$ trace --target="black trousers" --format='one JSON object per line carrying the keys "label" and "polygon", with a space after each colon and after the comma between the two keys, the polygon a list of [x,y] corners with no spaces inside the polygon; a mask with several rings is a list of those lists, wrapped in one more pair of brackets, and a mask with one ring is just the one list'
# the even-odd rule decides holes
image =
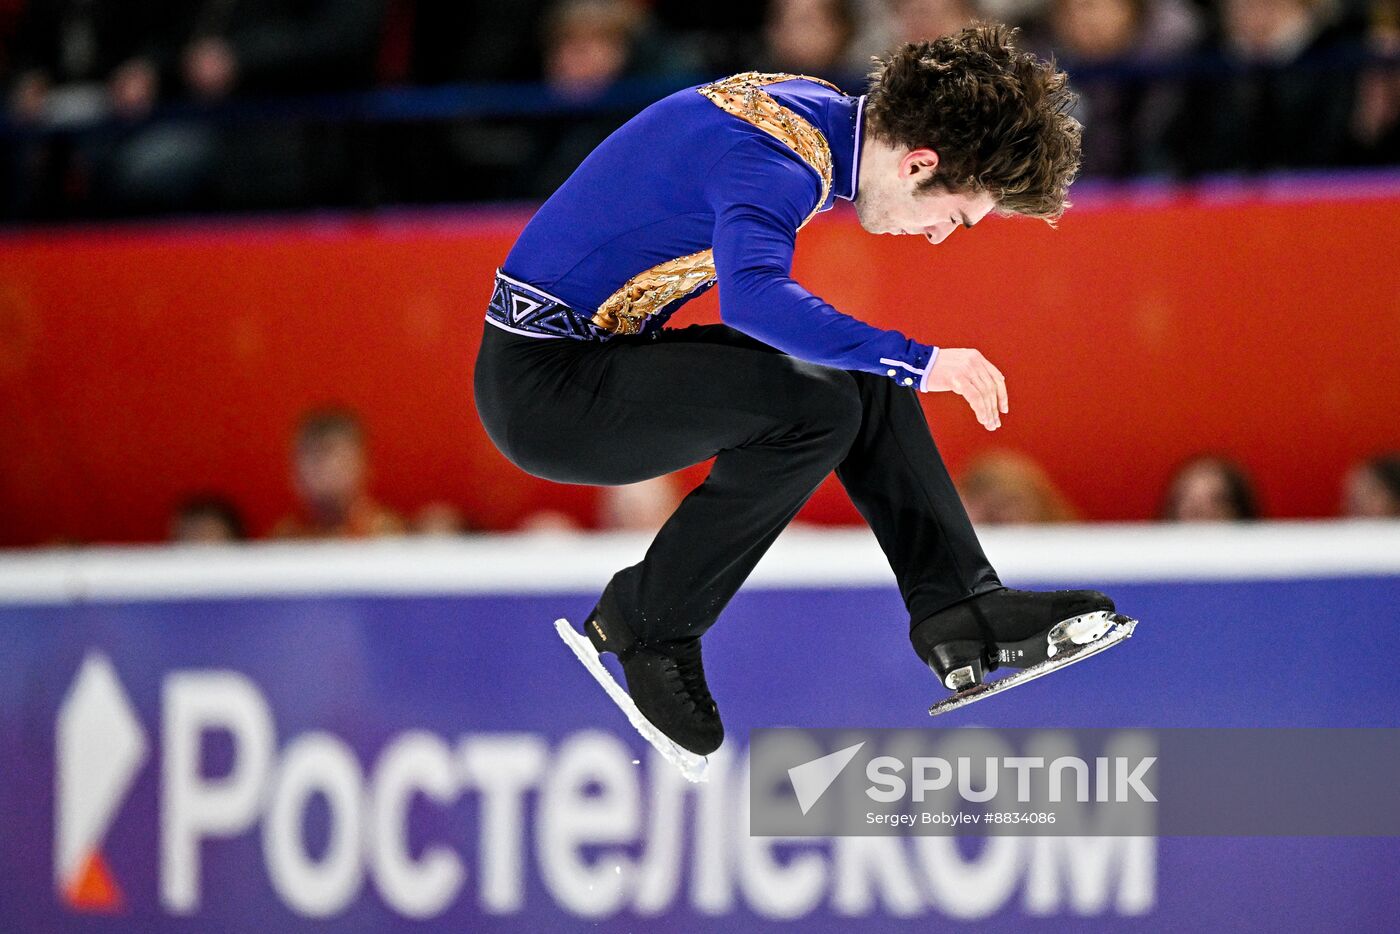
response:
{"label": "black trousers", "polygon": [[701,635],[710,627],[771,544],[829,473],[834,472],[871,528],[891,565],[913,624],[954,603],[1001,586],[984,554],[930,434],[916,391],[882,377],[802,362],[724,325],[701,325],[597,342],[519,336],[487,324],[475,370],[475,402],[488,435],[505,456],[528,473],[562,483],[612,485],[649,479],[715,457],[708,479],[685,498],[654,539],[641,563],[618,572],[612,582],[619,609],[642,641],[662,641]]}

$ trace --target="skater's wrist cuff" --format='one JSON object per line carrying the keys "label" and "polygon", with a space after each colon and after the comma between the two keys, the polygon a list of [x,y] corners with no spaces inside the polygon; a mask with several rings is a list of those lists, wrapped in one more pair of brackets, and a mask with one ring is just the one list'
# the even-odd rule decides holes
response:
{"label": "skater's wrist cuff", "polygon": [[935,346],[931,348],[931,353],[918,386],[920,392],[926,392],[930,391],[928,385],[930,376],[939,353],[939,348]]}
{"label": "skater's wrist cuff", "polygon": [[938,353],[938,347],[929,347],[927,362],[920,362],[923,356],[921,352],[913,363],[900,360],[882,357],[879,361],[882,366],[888,367],[886,375],[901,385],[925,391],[929,372]]}

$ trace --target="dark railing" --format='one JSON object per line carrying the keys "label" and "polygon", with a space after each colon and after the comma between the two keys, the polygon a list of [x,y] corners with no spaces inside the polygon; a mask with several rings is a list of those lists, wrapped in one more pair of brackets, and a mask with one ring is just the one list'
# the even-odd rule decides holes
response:
{"label": "dark railing", "polygon": [[309,96],[243,98],[205,105],[182,103],[164,105],[136,120],[106,116],[56,123],[18,123],[0,116],[0,138],[30,139],[75,133],[126,130],[143,123],[198,120],[221,124],[299,120],[333,123],[348,122],[381,123],[573,116],[587,116],[626,110],[636,111],[674,91],[709,79],[702,76],[678,76],[662,78],[624,78],[595,94],[583,96],[567,95],[540,83],[486,83],[445,85],[430,87],[401,87]]}
{"label": "dark railing", "polygon": [[[97,117],[80,121],[20,123],[0,116],[0,217],[9,222],[193,211],[341,206],[368,207],[389,203],[541,197],[609,130],[662,96],[716,76],[680,75],[622,80],[591,96],[568,95],[543,84],[478,84],[392,88],[312,96],[229,100],[215,105],[166,104],[139,118]],[[1122,61],[1068,66],[1074,83],[1091,97],[1105,88],[1194,90],[1209,101],[1213,84],[1312,77],[1336,81],[1380,72],[1400,81],[1400,55],[1383,56],[1354,45],[1284,67],[1248,65],[1213,55],[1160,61]],[[171,197],[134,196],[111,179],[133,170],[122,162],[124,151],[160,129],[184,132],[184,143],[172,138],[166,145],[204,148],[199,158],[185,152],[186,162],[205,161],[201,167],[175,166],[187,175]],[[262,158],[285,161],[282,168],[308,180],[288,183],[276,198],[259,199],[256,178],[245,179],[241,196],[218,194],[218,179],[250,168],[237,149],[251,136],[272,140]],[[553,163],[544,176],[526,180],[522,164],[549,153]],[[455,184],[450,175],[460,169],[486,172],[485,184]],[[864,87],[864,75],[850,75],[841,85],[854,93]],[[411,184],[400,184],[396,175],[419,172]],[[556,143],[574,133],[577,137],[559,153]],[[1087,133],[1109,132],[1089,118]],[[1314,161],[1298,167],[1327,167]],[[142,182],[148,190],[159,177]]]}

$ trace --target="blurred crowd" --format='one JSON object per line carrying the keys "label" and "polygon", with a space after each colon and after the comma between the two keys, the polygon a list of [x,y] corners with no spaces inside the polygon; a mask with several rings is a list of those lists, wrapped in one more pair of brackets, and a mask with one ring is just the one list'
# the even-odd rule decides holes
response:
{"label": "blurred crowd", "polygon": [[[407,518],[380,502],[373,493],[369,439],[360,418],[348,409],[327,408],[310,411],[301,420],[289,449],[289,492],[296,505],[276,523],[270,534],[274,539],[358,539],[400,535],[453,536],[480,533],[456,506],[445,501],[429,502]],[[1080,513],[1039,465],[1025,455],[998,450],[974,459],[956,483],[971,518],[979,526],[1056,524],[1080,521]],[[1221,455],[1201,455],[1178,466],[1162,494],[1158,520],[1166,522],[1235,522],[1268,518],[1249,475],[1240,465]],[[601,488],[595,516],[587,526],[561,512],[546,510],[525,517],[515,531],[542,533],[568,533],[587,529],[655,533],[691,488],[679,474],[628,485]],[[1358,463],[1342,480],[1338,503],[1339,516],[1360,519],[1400,519],[1400,451]],[[171,515],[170,540],[187,543],[238,542],[251,537],[238,505],[218,492],[200,492],[178,503]]]}
{"label": "blurred crowd", "polygon": [[[289,448],[289,491],[294,506],[272,528],[268,537],[285,540],[358,539],[403,535],[446,536],[474,534],[479,531],[456,505],[441,500],[426,503],[408,517],[383,504],[372,492],[373,474],[368,436],[361,418],[349,409],[329,407],[308,411],[299,422]],[[605,531],[657,531],[689,489],[679,476],[667,476],[628,485],[602,488],[594,517],[587,527]],[[214,490],[194,493],[176,505],[170,518],[169,536],[172,541],[194,543],[236,542],[252,537],[241,510],[232,499]],[[518,530],[542,533],[582,531],[585,527],[572,516],[555,510],[542,510],[525,517]]]}
{"label": "blurred crowd", "polygon": [[[627,80],[682,84],[744,69],[786,71],[824,76],[857,93],[872,55],[899,43],[948,33],[975,18],[1000,19],[1023,27],[1023,45],[1061,60],[1081,94],[1079,116],[1086,127],[1086,176],[1112,178],[1400,163],[1400,0],[749,0],[696,4],[674,0],[0,0],[0,81],[8,103],[0,161],[0,218],[17,221],[155,213],[534,198],[550,193],[591,148],[637,108],[608,103],[607,90]],[[486,82],[536,82],[581,111],[508,115],[520,88],[500,88],[501,116],[452,117],[453,96],[432,99],[447,110],[435,118],[407,103],[398,120],[365,120],[349,95],[375,90],[449,87]],[[270,101],[297,99],[280,112]]]}
{"label": "blurred crowd", "polygon": [[[1400,163],[1400,0],[714,0],[706,5],[667,0],[0,0],[0,221],[25,222],[152,214],[544,198],[593,147],[640,106],[634,96],[619,104],[618,87],[668,88],[748,69],[810,73],[859,93],[872,56],[899,43],[946,34],[977,18],[997,19],[1021,26],[1024,46],[1057,58],[1072,74],[1085,131],[1085,176],[1112,179]],[[470,534],[473,526],[455,505],[436,501],[404,516],[375,499],[368,438],[354,413],[330,408],[308,413],[291,444],[289,493],[296,504],[270,533],[277,538],[350,538],[404,534]],[[970,514],[981,525],[1074,522],[1080,513],[1038,465],[1012,451],[979,457],[958,480]],[[1245,469],[1213,454],[1183,464],[1162,494],[1159,518],[1166,521],[1249,520],[1268,516]],[[589,528],[655,531],[688,490],[680,477],[604,490]],[[1338,514],[1357,517],[1400,517],[1400,454],[1359,463],[1339,485]],[[209,490],[176,505],[169,534],[181,541],[242,540],[250,535],[236,502]],[[491,117],[460,115],[467,87],[486,88],[501,105]],[[546,511],[527,518],[519,528],[540,531],[576,529],[575,517]],[[361,107],[370,92],[404,107],[395,119],[367,119]]]}
{"label": "blurred crowd", "polygon": [[[978,526],[1048,524],[1080,521],[1080,513],[1039,465],[1024,455],[1009,451],[989,453],[975,460],[958,480],[958,487],[971,518]],[[1233,522],[1269,519],[1249,472],[1230,458],[1215,454],[1199,454],[1176,467],[1161,495],[1157,519],[1164,522]],[[1400,519],[1400,452],[1381,455],[1355,465],[1340,482],[1337,516],[1356,519]]]}

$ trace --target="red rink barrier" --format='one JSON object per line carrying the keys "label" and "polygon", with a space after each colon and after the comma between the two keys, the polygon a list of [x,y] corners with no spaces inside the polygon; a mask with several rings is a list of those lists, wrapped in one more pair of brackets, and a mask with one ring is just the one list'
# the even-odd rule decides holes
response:
{"label": "red rink barrier", "polygon": [[[471,370],[492,274],[529,212],[504,210],[355,218],[237,221],[10,234],[0,245],[0,544],[159,539],[172,505],[191,490],[217,490],[234,499],[261,533],[292,506],[287,452],[291,428],[305,407],[335,401],[362,411],[372,431],[376,490],[390,505],[409,512],[434,499],[455,502],[482,528],[510,528],[532,511],[549,507],[592,522],[596,490],[555,486],[520,474],[495,451],[478,424],[471,400]],[[1183,458],[1208,449],[1232,455],[1257,476],[1265,512],[1278,518],[1334,514],[1344,470],[1357,460],[1399,445],[1400,382],[1392,377],[1400,352],[1400,181],[1360,186],[1295,181],[1290,188],[1170,189],[1084,196],[1056,230],[1027,220],[994,220],[935,249],[920,240],[869,237],[845,209],[820,217],[800,238],[796,274],[816,292],[851,313],[946,346],[977,346],[1008,375],[1012,412],[995,435],[981,430],[961,400],[944,395],[925,399],[938,441],[955,472],[975,454],[994,447],[1020,450],[1040,462],[1087,519],[1139,519],[1153,516],[1169,472]],[[834,481],[818,493],[803,518],[819,523],[859,521]],[[709,294],[679,315],[676,324],[717,319],[716,298]]]}

